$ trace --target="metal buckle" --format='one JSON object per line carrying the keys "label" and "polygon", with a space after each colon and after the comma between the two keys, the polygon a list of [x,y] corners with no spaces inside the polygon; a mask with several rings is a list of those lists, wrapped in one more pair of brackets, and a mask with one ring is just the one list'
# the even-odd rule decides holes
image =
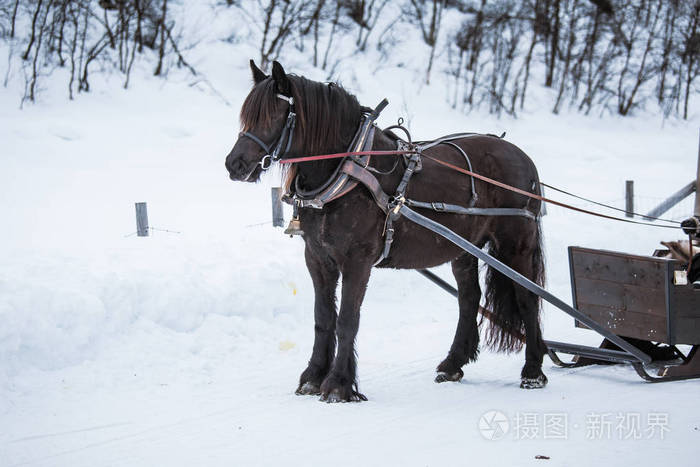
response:
{"label": "metal buckle", "polygon": [[399,195],[392,198],[389,204],[389,214],[392,220],[398,219],[399,215],[399,211],[406,201],[405,197],[403,195]]}
{"label": "metal buckle", "polygon": [[312,199],[302,201],[302,206],[305,207],[310,207],[316,209],[322,209],[324,205],[324,203],[320,200],[316,198]]}
{"label": "metal buckle", "polygon": [[444,203],[440,202],[431,202],[432,209],[438,212],[442,212],[445,211],[445,207]]}
{"label": "metal buckle", "polygon": [[261,165],[262,170],[268,170],[272,164],[273,160],[271,156],[268,154],[263,157],[259,163],[260,167]]}

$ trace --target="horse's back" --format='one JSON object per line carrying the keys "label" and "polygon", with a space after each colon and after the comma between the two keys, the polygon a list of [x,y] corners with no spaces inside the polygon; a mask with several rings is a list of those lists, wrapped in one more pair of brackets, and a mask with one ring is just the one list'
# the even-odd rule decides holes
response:
{"label": "horse's back", "polygon": [[[462,168],[469,169],[475,173],[528,192],[539,194],[539,178],[535,165],[528,155],[517,146],[497,136],[477,134],[454,140],[447,144],[440,144],[427,150],[428,155]],[[450,200],[456,200],[455,196],[464,201],[471,201],[471,177],[465,174],[445,167],[427,158],[423,158],[427,171],[422,181],[431,185],[430,191],[434,194],[441,193]],[[530,200],[524,196],[486,182],[475,177],[474,184],[477,197],[477,207],[515,207],[519,208],[527,206],[535,207],[536,200]],[[464,153],[463,154],[451,144],[458,145]]]}
{"label": "horse's back", "polygon": [[460,139],[458,143],[465,151],[469,157],[473,157],[474,170],[478,173],[477,166],[482,165],[487,172],[482,174],[504,183],[511,184],[519,188],[524,188],[517,185],[525,179],[539,181],[536,168],[531,158],[516,145],[502,138],[491,135],[476,135],[476,136]]}

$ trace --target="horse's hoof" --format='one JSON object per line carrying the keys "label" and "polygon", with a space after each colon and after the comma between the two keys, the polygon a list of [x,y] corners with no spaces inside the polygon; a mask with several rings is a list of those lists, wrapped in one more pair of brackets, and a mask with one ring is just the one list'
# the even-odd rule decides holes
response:
{"label": "horse's hoof", "polygon": [[342,398],[340,392],[340,390],[336,389],[334,389],[330,394],[324,395],[321,396],[320,400],[329,403],[331,403],[348,402]]}
{"label": "horse's hoof", "polygon": [[435,381],[436,383],[451,382],[457,382],[461,380],[463,376],[463,370],[459,370],[455,373],[449,374],[449,373],[441,371],[438,372]]}
{"label": "horse's hoof", "polygon": [[367,401],[366,396],[356,391],[351,390],[347,396],[345,396],[341,393],[341,389],[333,389],[330,393],[326,394],[322,394],[320,400],[324,402],[331,403],[338,403]]}
{"label": "horse's hoof", "polygon": [[535,378],[527,378],[523,377],[521,380],[520,388],[525,389],[537,389],[544,388],[548,382],[547,378],[543,373]]}
{"label": "horse's hoof", "polygon": [[310,382],[306,382],[298,388],[295,392],[296,395],[319,395],[321,394],[320,390],[320,386],[314,383]]}

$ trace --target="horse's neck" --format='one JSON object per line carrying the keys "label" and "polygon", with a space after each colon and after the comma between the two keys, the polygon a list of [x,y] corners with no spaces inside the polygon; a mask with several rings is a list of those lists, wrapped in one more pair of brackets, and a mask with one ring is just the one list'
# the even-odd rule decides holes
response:
{"label": "horse's neck", "polygon": [[331,159],[298,164],[297,169],[297,176],[299,179],[303,188],[308,190],[312,190],[317,188],[324,184],[332,177],[340,163],[341,159]]}
{"label": "horse's neck", "polygon": [[[297,175],[300,179],[303,188],[308,189],[314,189],[324,184],[335,174],[338,166],[342,161],[342,159],[334,159],[317,161],[299,164],[297,170]],[[390,138],[381,131],[376,131],[373,142],[372,150],[389,150],[396,149],[396,145],[394,140]],[[394,165],[394,157],[390,156],[383,157],[380,156],[372,158],[372,166],[382,171],[389,171]],[[341,144],[335,148],[329,148],[325,153],[329,154],[343,152],[349,149]]]}

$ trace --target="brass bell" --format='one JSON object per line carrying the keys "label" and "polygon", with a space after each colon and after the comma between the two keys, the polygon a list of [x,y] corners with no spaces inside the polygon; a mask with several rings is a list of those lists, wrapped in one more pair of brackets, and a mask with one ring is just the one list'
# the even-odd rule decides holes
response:
{"label": "brass bell", "polygon": [[298,217],[293,217],[290,221],[287,227],[284,232],[284,234],[292,236],[299,235],[303,235],[304,233],[301,228],[300,221]]}

